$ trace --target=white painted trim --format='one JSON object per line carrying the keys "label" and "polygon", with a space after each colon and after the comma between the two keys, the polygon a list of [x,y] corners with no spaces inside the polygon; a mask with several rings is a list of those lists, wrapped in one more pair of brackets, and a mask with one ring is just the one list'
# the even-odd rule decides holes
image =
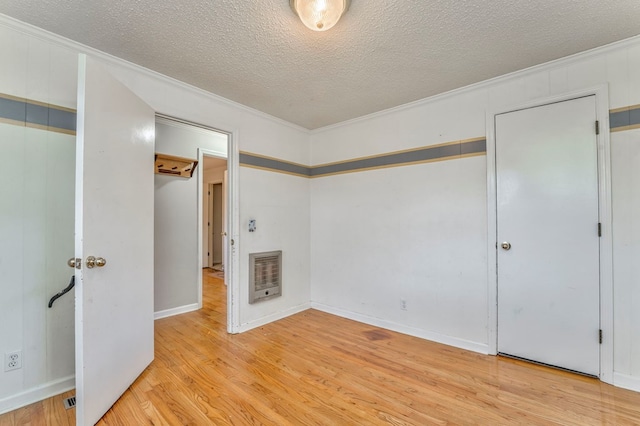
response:
{"label": "white painted trim", "polygon": [[[229,171],[231,162],[229,152],[232,146],[231,134],[225,131],[178,118],[161,114],[156,114],[156,122],[193,131],[199,131],[208,133],[212,132],[227,135],[227,152],[220,151],[199,147],[197,149],[197,158],[199,166],[196,170],[197,188],[197,272],[197,310],[203,307],[203,283],[201,271],[203,267],[202,260],[202,235],[203,231],[202,226],[203,218],[204,160],[205,156],[227,160],[227,168]],[[185,311],[181,311],[182,307],[178,307],[176,312],[156,318],[156,319],[191,311],[196,309],[192,309]],[[238,198],[227,200],[227,204],[238,204]],[[174,310],[170,309],[162,312],[169,312]]]}
{"label": "white painted trim", "polygon": [[614,347],[613,343],[614,335],[613,318],[614,314],[613,297],[612,211],[611,206],[611,180],[609,102],[608,84],[603,84],[598,86],[534,100],[509,107],[487,112],[486,116],[487,188],[487,202],[488,236],[487,240],[488,314],[487,330],[488,342],[488,353],[497,354],[497,237],[496,232],[497,210],[495,147],[495,115],[591,95],[596,96],[596,117],[600,124],[600,133],[597,137],[598,149],[598,174],[599,214],[602,225],[602,236],[600,240],[600,325],[603,332],[603,342],[600,348],[600,379],[607,383],[613,383]]}
{"label": "white painted trim", "polygon": [[[206,201],[208,212],[207,222],[213,223],[213,213],[212,209],[210,209],[212,201],[211,199],[214,185],[224,185],[224,180],[216,180],[214,181],[206,182],[206,187],[208,195]],[[207,251],[211,254],[207,258],[208,263],[206,267],[212,268],[215,264],[213,258],[213,251],[214,251],[212,235],[207,232]],[[204,168],[204,158],[202,163],[203,167],[203,176],[206,171]],[[224,254],[223,252],[222,264],[224,270]],[[204,186],[205,182],[203,182],[203,198],[204,196]],[[225,200],[225,206],[227,202],[228,204],[228,200]],[[227,160],[226,156],[223,160]],[[224,223],[224,216],[223,218],[223,225]],[[224,225],[223,227],[223,233],[224,231]],[[204,232],[201,233],[204,235]]]}
{"label": "white painted trim", "polygon": [[517,78],[522,78],[535,73],[547,71],[574,63],[598,55],[640,44],[640,36],[635,36],[568,56],[479,82],[387,109],[313,130],[308,129],[204,90],[101,51],[16,19],[6,15],[0,14],[0,24],[7,27],[38,39],[51,42],[84,53],[91,54],[102,61],[136,71],[158,80],[162,80],[180,88],[252,114],[308,134],[313,135],[346,126],[429,104],[478,89],[489,88]]}
{"label": "white painted trim", "polygon": [[602,226],[602,236],[600,240],[600,325],[603,332],[603,341],[600,348],[601,361],[600,374],[600,379],[607,383],[614,384],[614,293],[613,270],[613,234],[611,160],[609,110],[610,109],[608,84],[603,84],[594,90],[596,97],[597,118],[599,121],[598,154],[599,215]]}
{"label": "white painted trim", "polygon": [[[314,135],[346,126],[419,107],[464,94],[475,90],[488,89],[515,79],[524,78],[530,75],[541,72],[549,71],[585,60],[591,57],[609,53],[617,50],[639,45],[640,43],[640,35],[639,35],[581,52],[544,63],[536,65],[492,78],[428,97],[394,107],[338,123],[315,129],[310,131],[310,135]],[[622,107],[627,105],[615,105],[615,107]]]}
{"label": "white painted trim", "polygon": [[242,324],[239,328],[238,332],[240,333],[245,332],[250,330],[273,322],[304,311],[310,308],[310,303],[307,302],[300,305],[289,308],[283,311],[277,312],[261,318]]}
{"label": "white painted trim", "polygon": [[492,355],[497,355],[497,244],[497,198],[495,152],[495,113],[486,112],[486,158],[487,164],[486,168],[487,176],[487,274],[487,333],[488,353]]}
{"label": "white painted trim", "polygon": [[202,270],[203,266],[202,261],[202,234],[203,228],[202,224],[203,220],[203,182],[204,178],[203,161],[203,149],[198,146],[197,153],[198,166],[196,175],[197,183],[197,260],[197,305],[199,310],[203,305],[203,287]]}
{"label": "white painted trim", "polygon": [[227,173],[228,179],[227,183],[228,189],[227,218],[227,249],[229,267],[225,266],[225,272],[228,284],[227,299],[227,331],[234,334],[241,332],[240,321],[240,294],[239,271],[240,267],[239,256],[239,243],[240,239],[239,228],[240,218],[239,209],[239,132],[237,129],[229,133],[228,144],[228,163]]}
{"label": "white painted trim", "polygon": [[48,382],[0,400],[0,415],[17,409],[53,396],[66,392],[75,388],[75,376],[71,375],[63,378]]}
{"label": "white painted trim", "polygon": [[[156,122],[165,125],[174,127],[192,132],[198,132],[205,135],[210,135],[211,132],[227,135],[228,132],[214,127],[171,116],[166,115],[156,112]],[[224,151],[219,151],[208,149],[206,155],[218,158],[226,159],[228,154]],[[199,163],[201,167],[198,167],[198,169],[202,167],[202,163]]]}
{"label": "white painted trim", "polygon": [[[201,273],[203,266],[202,262],[203,224],[204,188],[204,156],[228,160],[227,154],[214,150],[198,147],[197,154],[199,166],[197,170],[197,189],[198,193],[197,198],[197,219],[198,223],[197,227],[198,231],[197,241],[198,247],[197,249],[198,253],[198,276],[197,289],[198,305],[200,309],[203,304],[203,286],[202,273]],[[224,134],[227,136],[227,141],[229,137],[228,133],[215,131],[217,130],[208,130]]]}
{"label": "white painted trim", "polygon": [[0,24],[9,28],[30,36],[66,47],[81,53],[88,54],[108,64],[130,69],[154,79],[163,81],[171,85],[179,87],[183,90],[199,95],[204,96],[221,104],[249,113],[253,115],[288,127],[297,130],[308,133],[308,129],[223,97],[191,85],[176,79],[125,60],[43,29],[21,21],[7,15],[0,14]]}
{"label": "white painted trim", "polygon": [[319,310],[334,315],[382,328],[431,341],[483,354],[488,354],[488,346],[485,344],[457,338],[430,331],[408,326],[394,322],[330,306],[315,302],[311,302],[311,308]]}
{"label": "white painted trim", "polygon": [[618,387],[638,392],[640,392],[640,377],[628,375],[620,373],[615,372],[613,375],[613,384]]}
{"label": "white painted trim", "polygon": [[192,304],[181,306],[160,311],[154,312],[154,320],[156,320],[182,314],[199,310],[202,306],[200,302]]}

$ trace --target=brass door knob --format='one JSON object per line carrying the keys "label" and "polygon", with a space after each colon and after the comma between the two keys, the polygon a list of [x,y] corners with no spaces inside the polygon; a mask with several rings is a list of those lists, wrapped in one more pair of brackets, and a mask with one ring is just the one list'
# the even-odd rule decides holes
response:
{"label": "brass door knob", "polygon": [[86,264],[87,268],[102,267],[106,265],[106,261],[104,258],[100,257],[88,256],[86,260]]}
{"label": "brass door knob", "polygon": [[75,268],[80,269],[81,267],[81,259],[77,258],[70,258],[67,262],[68,266],[72,268]]}

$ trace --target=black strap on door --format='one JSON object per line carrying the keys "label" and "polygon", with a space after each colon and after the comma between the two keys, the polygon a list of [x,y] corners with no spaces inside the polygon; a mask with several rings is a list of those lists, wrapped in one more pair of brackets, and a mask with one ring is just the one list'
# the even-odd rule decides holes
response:
{"label": "black strap on door", "polygon": [[74,287],[75,283],[75,275],[72,275],[68,286],[58,293],[51,298],[48,304],[48,307],[51,308],[56,300],[61,297],[65,294],[67,293]]}

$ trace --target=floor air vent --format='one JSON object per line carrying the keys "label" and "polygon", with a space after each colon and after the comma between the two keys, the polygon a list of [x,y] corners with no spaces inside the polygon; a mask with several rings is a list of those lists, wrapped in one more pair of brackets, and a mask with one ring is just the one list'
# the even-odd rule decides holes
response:
{"label": "floor air vent", "polygon": [[75,407],[76,405],[76,397],[74,396],[67,398],[64,401],[63,400],[65,409],[70,409]]}
{"label": "floor air vent", "polygon": [[276,297],[281,296],[282,278],[282,251],[271,251],[273,252],[255,253],[249,254],[249,302],[250,304]]}

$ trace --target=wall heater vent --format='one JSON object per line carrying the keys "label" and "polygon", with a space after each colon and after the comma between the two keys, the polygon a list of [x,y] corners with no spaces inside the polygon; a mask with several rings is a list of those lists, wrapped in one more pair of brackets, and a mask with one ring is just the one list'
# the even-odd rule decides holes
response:
{"label": "wall heater vent", "polygon": [[249,303],[251,304],[276,297],[281,296],[282,280],[282,251],[271,251],[273,252],[253,253],[249,255]]}
{"label": "wall heater vent", "polygon": [[76,405],[76,399],[75,394],[74,396],[64,399],[63,402],[65,409],[67,409],[67,410],[75,407]]}

